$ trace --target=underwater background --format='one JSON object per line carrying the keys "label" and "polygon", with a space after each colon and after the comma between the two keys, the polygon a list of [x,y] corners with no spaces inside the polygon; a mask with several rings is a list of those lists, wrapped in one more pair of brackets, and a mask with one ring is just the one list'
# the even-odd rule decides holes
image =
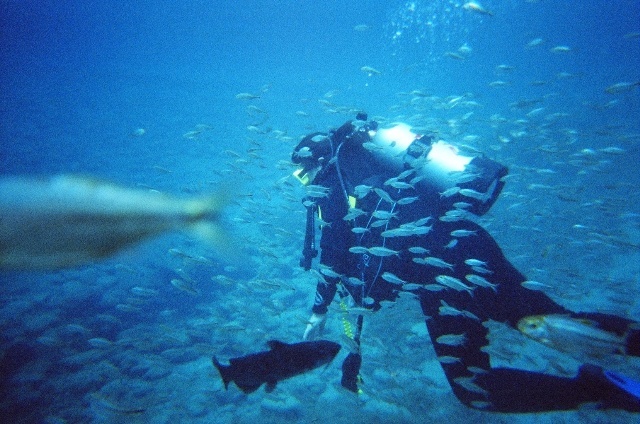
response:
{"label": "underwater background", "polygon": [[[449,0],[316,2],[305,0],[182,1],[0,0],[0,174],[5,175],[78,174],[187,197],[224,191],[231,196],[223,221],[240,247],[237,262],[223,262],[212,247],[185,233],[170,233],[97,263],[57,272],[5,272],[0,274],[0,421],[10,423],[138,422],[142,423],[409,422],[437,421],[487,423],[636,422],[637,416],[619,411],[584,410],[533,414],[494,414],[466,408],[453,396],[431,346],[417,300],[406,297],[366,319],[363,337],[363,395],[357,396],[340,388],[340,365],[346,349],[327,367],[279,383],[275,391],[244,395],[232,384],[227,392],[211,362],[212,354],[223,360],[266,349],[267,340],[300,341],[313,302],[316,278],[298,266],[305,225],[304,191],[291,176],[290,151],[305,134],[337,127],[361,110],[382,123],[401,121],[436,133],[446,141],[485,154],[511,168],[504,192],[482,222],[526,277],[550,286],[544,292],[571,310],[607,312],[640,321],[640,89],[634,83],[640,81],[640,1],[483,0],[491,15],[463,9],[463,3]],[[540,345],[499,323],[492,323],[492,360],[496,364],[572,376],[579,363]],[[640,362],[617,356],[606,365],[640,379]],[[329,311],[326,339],[341,341],[340,312],[336,306]],[[189,283],[186,288],[170,283],[177,278]]]}

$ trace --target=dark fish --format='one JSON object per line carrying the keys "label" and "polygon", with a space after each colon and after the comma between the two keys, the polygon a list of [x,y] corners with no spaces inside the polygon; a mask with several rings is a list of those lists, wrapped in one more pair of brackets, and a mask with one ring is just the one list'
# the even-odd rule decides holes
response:
{"label": "dark fish", "polygon": [[222,365],[214,355],[212,359],[214,365],[218,370],[223,380],[226,389],[232,380],[245,393],[251,393],[257,390],[263,383],[267,384],[266,391],[271,392],[275,387],[277,382],[311,370],[328,363],[335,357],[340,349],[340,344],[324,340],[311,341],[289,344],[275,340],[267,342],[271,350],[229,359],[230,365]]}

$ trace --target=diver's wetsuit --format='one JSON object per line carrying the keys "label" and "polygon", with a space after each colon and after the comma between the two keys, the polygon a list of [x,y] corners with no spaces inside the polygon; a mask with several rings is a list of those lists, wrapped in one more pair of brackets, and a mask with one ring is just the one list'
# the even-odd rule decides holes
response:
{"label": "diver's wetsuit", "polygon": [[[525,412],[575,409],[583,402],[600,402],[607,407],[640,410],[640,404],[625,393],[616,391],[596,377],[583,372],[578,378],[565,378],[522,370],[490,367],[489,355],[480,348],[487,345],[487,329],[481,322],[489,319],[515,326],[520,319],[529,315],[552,314],[567,314],[596,321],[603,330],[624,334],[631,321],[619,317],[595,313],[576,314],[555,303],[543,293],[524,288],[520,283],[527,279],[510,264],[493,238],[480,226],[469,220],[443,222],[437,218],[444,213],[438,207],[418,200],[406,205],[390,204],[372,190],[355,205],[368,213],[350,221],[342,220],[349,210],[336,167],[330,164],[313,182],[330,188],[330,196],[315,200],[319,206],[323,220],[329,224],[322,227],[320,263],[347,277],[354,277],[364,282],[364,286],[332,278],[318,284],[313,312],[324,315],[340,284],[349,292],[359,306],[366,305],[375,310],[381,307],[380,300],[395,300],[402,285],[388,283],[380,276],[385,272],[391,272],[408,283],[434,285],[438,275],[452,276],[473,287],[464,277],[469,274],[478,274],[464,260],[473,259],[483,261],[491,272],[483,277],[497,285],[495,290],[488,287],[475,287],[473,294],[448,288],[440,291],[432,291],[422,288],[412,291],[419,297],[431,340],[438,356],[459,358],[459,361],[443,361],[442,366],[450,385],[458,399],[467,405],[488,410],[508,412]],[[426,235],[382,238],[381,232],[428,216],[433,217],[426,225],[434,225]],[[363,184],[382,188],[396,200],[408,196],[419,196],[413,189],[393,190],[383,184],[385,177],[375,175],[364,181],[342,181],[346,190],[352,193],[354,185]],[[354,246],[382,246],[399,252],[388,256],[351,253],[349,248]],[[395,214],[387,226],[372,227],[372,213],[377,210],[390,211]],[[465,343],[455,346],[439,343],[438,337],[448,334],[465,334]],[[441,300],[457,309],[470,312],[465,316],[440,315]],[[428,257],[441,258],[452,267],[420,264],[412,259]],[[634,336],[626,353],[640,356],[640,335]],[[452,230],[470,230],[469,236],[452,237]],[[429,253],[410,253],[411,246],[428,249]],[[354,227],[369,228],[363,234],[355,234],[350,230]],[[487,372],[474,374],[467,367],[474,367]]]}

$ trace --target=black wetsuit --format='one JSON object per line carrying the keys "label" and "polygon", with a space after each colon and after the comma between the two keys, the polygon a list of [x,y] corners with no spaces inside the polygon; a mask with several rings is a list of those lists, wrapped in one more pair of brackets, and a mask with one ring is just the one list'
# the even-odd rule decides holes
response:
{"label": "black wetsuit", "polygon": [[[602,380],[601,376],[585,372],[575,378],[566,378],[521,370],[490,367],[489,355],[481,349],[488,344],[487,329],[481,323],[489,319],[515,326],[521,318],[529,315],[566,314],[595,321],[602,329],[622,335],[626,332],[631,321],[619,317],[595,313],[576,314],[557,304],[541,292],[527,289],[520,284],[527,279],[510,264],[495,241],[486,230],[470,220],[446,222],[439,219],[445,211],[439,210],[440,206],[418,200],[408,204],[389,203],[372,190],[355,205],[368,213],[350,221],[343,220],[349,209],[344,191],[352,193],[354,185],[363,184],[383,189],[395,199],[420,195],[413,189],[394,190],[383,184],[388,175],[374,175],[363,181],[339,181],[337,167],[332,163],[312,183],[330,187],[329,197],[316,199],[323,221],[328,223],[322,227],[320,262],[340,274],[360,280],[365,284],[351,284],[347,279],[329,278],[318,284],[313,313],[325,314],[340,284],[348,291],[359,306],[365,305],[375,310],[381,308],[380,301],[396,299],[403,285],[388,282],[380,276],[388,271],[407,282],[435,288],[437,276],[451,276],[473,287],[464,277],[469,274],[477,274],[496,284],[495,290],[489,287],[475,287],[472,294],[465,290],[446,289],[434,291],[413,286],[412,291],[419,297],[431,340],[438,356],[460,358],[452,361],[443,361],[442,366],[451,387],[458,399],[467,405],[493,411],[523,412],[576,409],[582,402],[599,402],[604,406],[640,411],[640,406],[635,399]],[[382,232],[428,216],[432,218],[424,225],[433,227],[427,234],[396,237],[380,237]],[[399,253],[384,256],[349,252],[352,246],[383,246]],[[371,225],[377,218],[372,217],[373,211],[389,211],[394,215],[387,224],[377,227]],[[464,334],[465,342],[458,345],[438,343],[438,337],[449,334]],[[483,261],[491,274],[476,272],[466,262],[469,258]],[[442,315],[439,310],[443,302],[459,310],[468,311],[467,315]],[[640,335],[633,335],[626,354],[640,355]],[[452,266],[418,263],[426,257],[438,258]],[[469,235],[456,237],[450,234],[456,230],[467,230]],[[368,228],[358,235],[350,230],[354,227]],[[468,368],[481,369],[487,372],[474,374]],[[464,380],[473,382],[475,386],[464,385]],[[340,163],[338,167],[346,167],[350,164]],[[429,249],[427,253],[418,248]]]}

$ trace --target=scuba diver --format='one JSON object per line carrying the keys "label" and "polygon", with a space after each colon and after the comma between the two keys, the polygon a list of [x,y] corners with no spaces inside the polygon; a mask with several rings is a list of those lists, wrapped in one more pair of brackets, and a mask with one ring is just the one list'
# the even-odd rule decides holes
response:
{"label": "scuba diver", "polygon": [[303,336],[306,341],[317,337],[325,325],[328,306],[337,294],[357,315],[355,331],[349,332],[355,346],[342,365],[342,386],[357,394],[362,357],[359,348],[364,313],[381,309],[385,302],[394,301],[401,291],[411,292],[419,299],[429,335],[450,386],[457,398],[467,406],[484,410],[506,412],[528,412],[575,409],[585,402],[595,402],[602,408],[614,408],[640,412],[640,383],[617,373],[589,364],[581,366],[577,376],[570,378],[510,368],[492,368],[486,350],[488,329],[481,323],[490,319],[508,324],[537,340],[556,348],[580,346],[640,357],[640,331],[632,320],[600,313],[575,313],[554,302],[542,292],[521,284],[527,280],[505,257],[494,239],[473,219],[489,211],[502,189],[508,168],[484,156],[465,157],[453,146],[433,136],[415,134],[409,125],[401,123],[382,129],[364,113],[359,113],[355,119],[328,133],[312,133],[303,138],[292,154],[292,161],[300,166],[294,174],[306,187],[307,229],[301,266],[308,271],[317,253],[314,228],[321,226],[319,279],[311,315]]}

